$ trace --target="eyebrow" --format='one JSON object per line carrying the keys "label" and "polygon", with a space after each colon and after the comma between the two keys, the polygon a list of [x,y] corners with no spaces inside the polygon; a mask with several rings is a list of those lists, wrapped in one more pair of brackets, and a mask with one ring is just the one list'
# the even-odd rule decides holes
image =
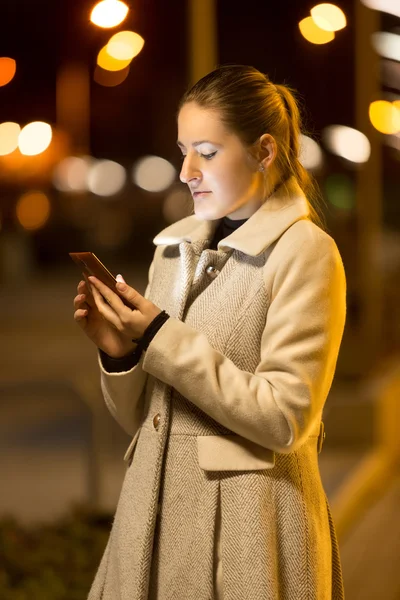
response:
{"label": "eyebrow", "polygon": [[[192,146],[195,147],[196,147],[204,143],[208,143],[216,146],[221,147],[221,144],[218,144],[209,140],[202,140],[194,142],[193,142]],[[180,148],[184,148],[185,147],[178,139],[177,144]]]}

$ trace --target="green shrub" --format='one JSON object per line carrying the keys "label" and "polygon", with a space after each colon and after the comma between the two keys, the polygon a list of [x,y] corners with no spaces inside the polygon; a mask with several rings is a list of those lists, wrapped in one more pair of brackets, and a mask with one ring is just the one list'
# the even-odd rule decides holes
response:
{"label": "green shrub", "polygon": [[53,523],[34,527],[24,527],[12,518],[0,518],[0,600],[85,600],[87,596],[107,542],[112,522],[112,516],[94,511],[86,507],[78,507],[73,510],[71,514]]}

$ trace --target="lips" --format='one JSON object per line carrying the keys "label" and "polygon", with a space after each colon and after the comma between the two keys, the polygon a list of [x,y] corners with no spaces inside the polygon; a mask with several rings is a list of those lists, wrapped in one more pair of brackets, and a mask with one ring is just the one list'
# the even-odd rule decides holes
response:
{"label": "lips", "polygon": [[210,191],[195,191],[197,192],[192,192],[193,194],[193,198],[199,197],[203,195],[205,195],[211,193]]}

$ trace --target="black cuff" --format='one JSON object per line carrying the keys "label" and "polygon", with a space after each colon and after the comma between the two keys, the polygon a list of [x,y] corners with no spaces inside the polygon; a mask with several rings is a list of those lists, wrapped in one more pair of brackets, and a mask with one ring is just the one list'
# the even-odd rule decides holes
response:
{"label": "black cuff", "polygon": [[113,358],[100,349],[99,350],[100,356],[102,364],[105,370],[110,373],[115,373],[128,371],[138,364],[139,360],[134,351],[125,357],[117,358]]}
{"label": "black cuff", "polygon": [[138,344],[136,351],[141,350],[139,351],[146,350],[152,339],[162,326],[170,317],[164,310],[158,314],[148,326],[145,331],[142,338],[139,340],[137,340]]}

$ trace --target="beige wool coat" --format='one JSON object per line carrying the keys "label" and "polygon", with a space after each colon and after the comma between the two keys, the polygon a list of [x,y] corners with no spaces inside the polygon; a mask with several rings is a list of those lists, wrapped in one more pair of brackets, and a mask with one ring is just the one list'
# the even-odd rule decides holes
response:
{"label": "beige wool coat", "polygon": [[145,296],[172,316],[157,333],[138,364],[128,372],[108,374],[100,363],[102,387],[106,404],[118,423],[134,437],[126,455],[127,469],[109,540],[89,595],[89,600],[340,600],[344,598],[339,555],[334,528],[319,473],[317,445],[323,408],[333,379],[345,321],[346,280],[342,261],[334,239],[309,220],[308,204],[294,179],[282,186],[245,223],[218,244],[218,250],[208,249],[219,221],[202,221],[193,215],[176,222],[157,235]]}

